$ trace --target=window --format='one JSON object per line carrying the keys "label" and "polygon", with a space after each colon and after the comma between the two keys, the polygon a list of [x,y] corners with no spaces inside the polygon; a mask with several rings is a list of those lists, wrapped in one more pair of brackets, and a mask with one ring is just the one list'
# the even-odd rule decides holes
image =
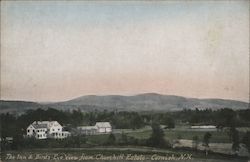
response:
{"label": "window", "polygon": [[39,130],[36,131],[39,132]]}
{"label": "window", "polygon": [[27,131],[28,132],[30,132],[29,128]]}

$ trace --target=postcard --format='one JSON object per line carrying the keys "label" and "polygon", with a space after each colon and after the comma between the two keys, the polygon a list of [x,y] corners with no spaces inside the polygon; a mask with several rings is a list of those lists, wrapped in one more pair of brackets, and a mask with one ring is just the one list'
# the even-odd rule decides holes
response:
{"label": "postcard", "polygon": [[1,0],[1,51],[0,106],[1,162],[110,162],[140,161],[151,162],[248,162],[250,155],[249,56],[249,0],[225,0],[221,1],[209,0],[199,1],[195,0],[137,1],[81,1],[53,0],[49,1]]}

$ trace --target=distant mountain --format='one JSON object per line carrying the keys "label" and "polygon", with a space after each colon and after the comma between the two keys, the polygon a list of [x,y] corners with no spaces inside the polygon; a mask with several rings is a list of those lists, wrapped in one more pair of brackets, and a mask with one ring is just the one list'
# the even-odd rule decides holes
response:
{"label": "distant mountain", "polygon": [[55,103],[50,106],[63,107],[68,106],[80,108],[84,109],[86,105],[90,106],[94,106],[97,110],[101,109],[114,110],[139,111],[152,111],[150,110],[159,111],[176,111],[184,109],[196,109],[194,108],[204,109],[208,108],[213,109],[227,108],[238,109],[247,109],[249,104],[249,103],[239,101],[219,99],[207,99],[187,98],[179,96],[168,95],[164,95],[153,93],[144,93],[146,94],[141,94],[133,96],[110,95],[104,96],[100,96],[92,95],[79,97],[68,101]]}
{"label": "distant mountain", "polygon": [[200,109],[204,109],[208,108],[214,110],[224,108],[231,108],[235,110],[240,109],[248,109],[249,103],[238,101],[233,100],[215,99],[207,99],[187,98],[179,96],[168,95],[164,95],[153,93],[146,93],[133,96],[110,95],[104,96],[100,96],[92,95],[79,97],[65,102],[47,103],[24,102],[20,101],[0,101],[1,110],[0,112],[14,111],[12,110],[23,111],[28,109],[45,108],[51,107],[56,109],[65,110],[80,109],[83,111],[93,111],[106,110],[110,111],[114,110],[121,111],[177,111],[185,109],[193,109],[197,108]]}

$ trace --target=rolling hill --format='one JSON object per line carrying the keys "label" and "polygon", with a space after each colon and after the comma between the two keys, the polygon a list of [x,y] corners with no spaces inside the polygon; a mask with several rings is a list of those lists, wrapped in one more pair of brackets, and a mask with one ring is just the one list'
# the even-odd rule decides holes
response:
{"label": "rolling hill", "polygon": [[35,102],[21,101],[10,101],[0,100],[0,113],[8,113],[6,112],[13,113],[11,112],[21,113],[27,110],[32,109],[44,108],[45,106]]}
{"label": "rolling hill", "polygon": [[246,109],[249,107],[249,103],[244,102],[240,101],[219,99],[207,99],[187,98],[179,96],[169,95],[164,95],[153,93],[146,93],[133,96],[109,95],[104,96],[100,96],[92,95],[79,97],[68,101],[43,104],[41,103],[30,102],[16,101],[0,101],[1,110],[0,112],[15,111],[24,111],[28,109],[45,108],[51,107],[56,109],[65,110],[80,109],[83,111],[91,111],[106,110],[110,111],[114,110],[121,111],[177,111],[185,109],[196,109],[194,108],[204,109],[208,108],[214,110],[223,108],[242,109]]}
{"label": "rolling hill", "polygon": [[97,110],[102,109],[112,110],[117,109],[115,110],[138,111],[152,111],[150,110],[159,111],[176,111],[184,109],[196,109],[194,108],[204,109],[208,108],[213,109],[227,108],[238,109],[248,109],[249,103],[239,101],[219,99],[207,99],[187,98],[179,96],[168,95],[164,95],[153,93],[144,93],[146,94],[141,94],[133,96],[107,95],[109,96],[98,96],[92,95],[79,97],[68,101],[55,103],[50,106],[62,107],[66,107],[70,106],[84,109],[84,106],[88,105],[89,106],[94,106]]}

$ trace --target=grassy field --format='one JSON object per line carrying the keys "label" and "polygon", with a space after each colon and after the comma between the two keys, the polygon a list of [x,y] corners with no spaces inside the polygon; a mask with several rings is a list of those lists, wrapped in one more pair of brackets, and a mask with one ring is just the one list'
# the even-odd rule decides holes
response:
{"label": "grassy field", "polygon": [[[201,141],[203,140],[203,137],[206,132],[200,131],[194,131],[176,130],[172,129],[174,130],[164,130],[165,138],[166,139],[171,141],[172,140],[183,139],[187,139],[192,140],[194,136],[198,136],[200,142]],[[211,131],[212,136],[210,142],[215,143],[229,143],[231,142],[229,136],[227,132],[217,131]],[[125,133],[129,136],[131,136],[140,139],[145,139],[149,138],[152,132],[151,130],[146,130],[139,132],[140,131]],[[244,134],[243,132],[239,132],[240,138],[241,140]]]}
{"label": "grassy field", "polygon": [[[201,145],[202,144],[204,136],[206,132],[206,131],[195,130],[189,129],[190,128],[183,126],[185,127],[178,127],[174,129],[168,130],[170,129],[164,129],[164,133],[165,137],[164,138],[172,144],[175,144],[177,140],[193,140],[193,137],[196,136],[198,137],[198,141]],[[132,129],[120,130],[114,130],[113,132],[116,138],[116,142],[119,143],[121,138],[122,133],[126,134],[127,137],[144,141],[144,142],[151,136],[152,132],[151,128],[141,128],[143,129],[130,130]],[[230,139],[227,131],[220,131],[212,130],[214,131],[209,131],[212,135],[211,139],[210,140],[210,144],[216,144],[221,145],[225,144],[227,145],[232,143]],[[105,134],[101,135],[95,135],[87,136],[87,142],[85,142],[91,146],[103,146],[108,140],[109,136],[108,134]],[[241,140],[245,132],[241,131],[240,130],[239,134]],[[127,145],[134,145],[133,142],[129,144]],[[189,146],[187,147],[191,147],[193,146]],[[141,144],[140,142],[139,145]]]}
{"label": "grassy field", "polygon": [[[192,140],[194,135],[199,137],[199,142],[202,142],[203,137],[205,132],[189,131],[188,132],[182,131],[166,130],[164,131],[165,137],[165,139],[170,141],[182,139]],[[101,135],[93,135],[87,136],[87,142],[88,144],[99,145],[103,145],[107,140],[109,136],[109,134],[105,134]],[[211,143],[231,143],[228,135],[224,132],[209,132],[212,134]],[[134,132],[124,133],[129,137],[133,137],[137,139],[148,139],[151,135],[152,131],[150,130],[143,130],[145,131],[138,132]],[[115,133],[117,134],[114,134],[116,138],[117,139],[121,138],[121,134],[119,133]]]}
{"label": "grassy field", "polygon": [[[88,155],[103,154],[106,156],[113,155],[118,155],[123,154],[125,155],[130,154],[139,155],[143,154],[149,157],[155,154],[165,156],[185,154],[185,153],[192,154],[192,159],[186,160],[177,160],[180,162],[242,162],[247,162],[246,158],[235,157],[228,155],[214,152],[205,157],[204,151],[195,151],[179,149],[178,148],[172,149],[163,149],[153,148],[142,146],[134,146],[130,145],[124,146],[106,146],[105,143],[109,138],[109,134],[103,134],[101,135],[92,135],[86,136],[86,142],[90,147],[81,148],[53,149],[49,150],[49,153],[62,153],[63,155],[68,154],[73,155],[79,157],[83,153]],[[204,131],[193,131],[191,130],[187,131],[184,129],[174,129],[170,130],[164,130],[165,138],[167,140],[174,141],[172,140],[183,139],[192,140],[193,136],[198,136],[200,142],[201,142],[205,133]],[[132,130],[119,130],[114,132],[116,139],[120,139],[122,132],[129,137],[133,137],[137,139],[146,139],[151,136],[152,130],[143,128],[144,129]],[[225,132],[211,131],[212,137],[210,143],[229,143],[230,141],[228,134]],[[48,149],[40,149],[34,150],[23,150],[23,153],[27,152],[32,153],[44,153],[48,152]],[[26,162],[26,160],[4,160],[7,162]],[[60,162],[55,160],[40,160],[40,162]],[[77,160],[59,160],[64,162],[74,162]],[[152,160],[148,159],[143,161],[149,162]],[[38,160],[29,160],[29,162],[34,162]],[[91,160],[92,162],[96,162],[101,160]],[[167,160],[170,162],[177,161],[175,160]],[[128,160],[118,160],[120,161],[126,161]],[[243,133],[240,133],[241,138]],[[111,161],[116,162],[116,159]],[[105,161],[104,159],[100,161]],[[157,161],[161,162],[161,160]]]}
{"label": "grassy field", "polygon": [[101,145],[106,141],[107,141],[109,135],[108,134],[104,134],[102,135],[93,135],[87,136],[87,143],[92,144],[101,144]]}

